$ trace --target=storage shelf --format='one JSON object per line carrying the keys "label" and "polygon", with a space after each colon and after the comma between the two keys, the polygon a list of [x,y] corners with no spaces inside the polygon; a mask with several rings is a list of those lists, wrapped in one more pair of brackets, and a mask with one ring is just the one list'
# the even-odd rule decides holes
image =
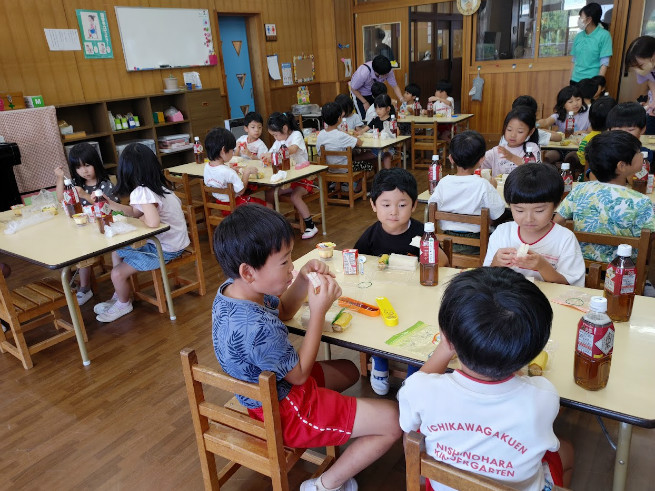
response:
{"label": "storage shelf", "polygon": [[153,126],[156,128],[170,126],[186,123],[190,122],[189,121],[188,119],[185,119],[181,121],[172,122],[158,123]]}
{"label": "storage shelf", "polygon": [[95,133],[90,133],[83,136],[68,139],[64,139],[64,135],[62,135],[62,141],[64,144],[85,140],[86,140],[108,136],[109,136],[110,133],[106,132],[99,132]]}
{"label": "storage shelf", "polygon": [[175,154],[186,151],[193,150],[193,144],[188,145],[182,148],[178,148],[165,151],[158,149],[160,156],[165,156]]}
{"label": "storage shelf", "polygon": [[142,125],[138,127],[125,130],[119,130],[113,131],[114,136],[115,135],[119,134],[123,134],[135,132],[149,129],[153,128],[153,125]]}

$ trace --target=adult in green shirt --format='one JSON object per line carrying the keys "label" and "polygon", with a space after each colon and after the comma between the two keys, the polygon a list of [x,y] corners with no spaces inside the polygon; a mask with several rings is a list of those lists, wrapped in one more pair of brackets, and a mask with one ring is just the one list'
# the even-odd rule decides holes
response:
{"label": "adult in green shirt", "polygon": [[612,40],[610,34],[601,24],[602,9],[598,3],[589,3],[579,11],[578,25],[580,32],[575,36],[571,53],[572,55],[573,68],[570,83],[574,85],[581,80],[599,75],[604,76],[609,65],[609,60],[612,55]]}

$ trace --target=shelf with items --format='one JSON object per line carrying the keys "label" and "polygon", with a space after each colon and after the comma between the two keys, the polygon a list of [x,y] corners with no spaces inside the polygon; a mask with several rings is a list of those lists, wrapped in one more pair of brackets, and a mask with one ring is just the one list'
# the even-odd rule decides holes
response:
{"label": "shelf with items", "polygon": [[66,134],[61,136],[62,142],[65,144],[79,142],[87,140],[91,140],[96,139],[103,137],[109,136],[111,134],[108,132],[99,132],[95,133],[88,133],[82,136],[78,136],[70,138],[66,138]]}
{"label": "shelf with items", "polygon": [[116,135],[130,133],[146,130],[154,128],[153,127],[153,125],[141,125],[141,126],[124,130],[117,130],[112,132],[113,135]]}
{"label": "shelf with items", "polygon": [[[115,118],[119,115],[126,119],[128,113],[138,117],[141,127],[153,126],[153,120],[151,112],[149,99],[146,97],[137,98],[116,100],[106,102],[107,111],[110,111]],[[116,130],[117,132],[130,131],[129,130]],[[107,121],[109,121],[109,116],[107,116]]]}
{"label": "shelf with items", "polygon": [[105,105],[102,101],[95,103],[90,103],[77,106],[63,106],[56,109],[58,121],[63,121],[72,126],[74,132],[85,131],[87,135],[80,138],[87,138],[90,134],[108,133],[111,129],[107,115]]}
{"label": "shelf with items", "polygon": [[185,119],[181,121],[170,122],[158,123],[153,126],[156,128],[167,127],[169,126],[178,125],[191,122],[187,119]]}

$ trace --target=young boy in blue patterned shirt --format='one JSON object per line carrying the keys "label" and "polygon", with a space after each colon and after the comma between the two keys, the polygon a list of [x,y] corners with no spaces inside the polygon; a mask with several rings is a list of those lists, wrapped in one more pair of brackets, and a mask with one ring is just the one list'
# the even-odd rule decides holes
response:
{"label": "young boy in blue patterned shirt", "polygon": [[[397,404],[388,400],[357,399],[339,394],[360,379],[357,367],[347,359],[315,362],[327,311],[342,292],[325,263],[312,259],[301,268],[294,281],[291,255],[294,239],[293,230],[285,218],[277,212],[258,205],[238,208],[222,221],[213,238],[216,258],[228,279],[219,288],[212,308],[212,335],[215,352],[222,369],[234,378],[255,383],[262,371],[272,371],[276,376],[284,445],[301,448],[341,445],[355,438],[337,461],[319,477],[302,483],[300,491],[329,490],[357,491],[357,484],[352,477],[384,454],[401,435]],[[288,330],[284,323],[295,315],[307,296],[311,315],[305,336],[297,353],[288,338]],[[237,396],[252,418],[263,420],[261,402]],[[316,290],[307,276],[316,272],[321,284]]]}

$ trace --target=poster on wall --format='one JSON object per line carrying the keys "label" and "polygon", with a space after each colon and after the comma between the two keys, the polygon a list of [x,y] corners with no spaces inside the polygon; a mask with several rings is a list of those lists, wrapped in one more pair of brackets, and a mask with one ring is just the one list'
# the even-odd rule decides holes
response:
{"label": "poster on wall", "polygon": [[84,56],[88,59],[113,58],[113,53],[108,25],[105,11],[80,10],[76,10],[79,27],[81,34]]}

